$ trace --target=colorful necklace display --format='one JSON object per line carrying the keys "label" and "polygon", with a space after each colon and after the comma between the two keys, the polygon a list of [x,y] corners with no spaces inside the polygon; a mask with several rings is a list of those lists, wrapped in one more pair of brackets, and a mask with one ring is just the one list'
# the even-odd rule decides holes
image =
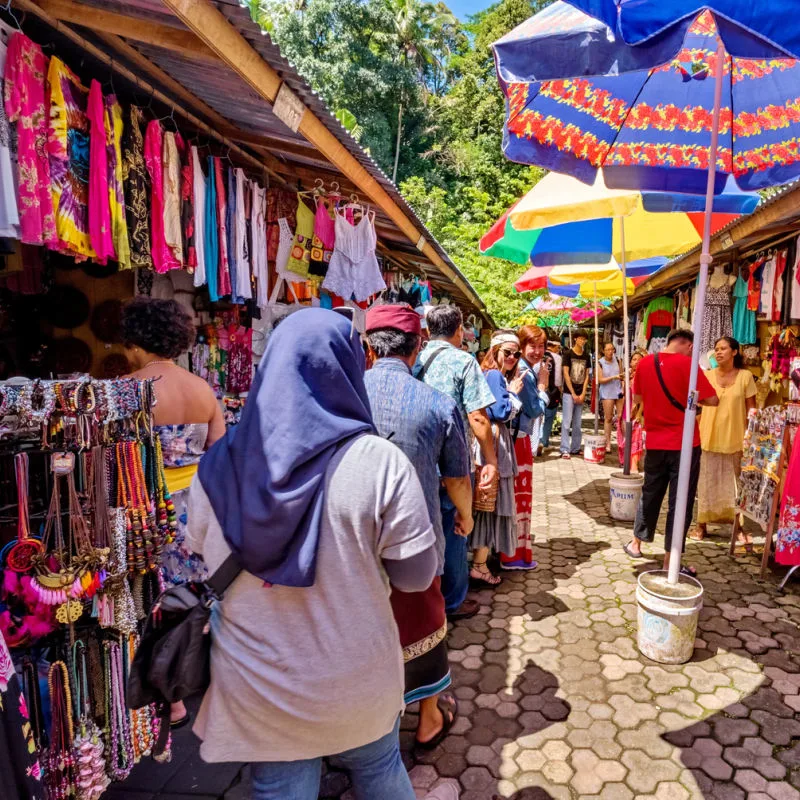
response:
{"label": "colorful necklace display", "polygon": [[56,661],[51,664],[48,675],[52,720],[49,741],[49,748],[44,758],[45,780],[49,800],[65,800],[75,794],[75,760],[73,752],[73,736],[72,704],[67,665],[62,661]]}
{"label": "colorful necklace display", "polygon": [[112,781],[123,781],[129,774],[134,765],[134,757],[130,726],[130,718],[125,704],[123,664],[121,646],[116,642],[105,641],[104,648],[105,701],[106,739],[108,744],[107,773]]}

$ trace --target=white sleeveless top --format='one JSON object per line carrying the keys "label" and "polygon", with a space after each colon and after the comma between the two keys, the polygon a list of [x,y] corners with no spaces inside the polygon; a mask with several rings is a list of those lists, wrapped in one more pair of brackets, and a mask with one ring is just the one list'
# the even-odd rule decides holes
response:
{"label": "white sleeveless top", "polygon": [[374,212],[366,213],[356,225],[351,225],[341,213],[337,212],[335,216],[335,244],[327,274],[321,286],[346,300],[353,298],[359,303],[386,288],[375,253],[377,240],[374,224]]}

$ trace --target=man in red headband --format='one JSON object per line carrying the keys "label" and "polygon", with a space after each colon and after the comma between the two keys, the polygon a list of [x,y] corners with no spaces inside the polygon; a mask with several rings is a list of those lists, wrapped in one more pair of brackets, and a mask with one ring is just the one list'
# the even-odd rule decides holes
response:
{"label": "man in red headband", "polygon": [[466,433],[459,410],[452,399],[411,376],[411,371],[420,348],[421,322],[419,315],[408,305],[374,305],[366,314],[366,334],[374,364],[364,377],[375,424],[379,433],[400,447],[415,466],[425,497],[432,524],[436,534],[437,576],[429,589],[423,592],[405,593],[393,588],[391,601],[404,650],[406,704],[420,701],[420,717],[416,735],[416,747],[427,750],[435,748],[446,736],[456,718],[457,708],[455,698],[440,695],[451,683],[445,636],[447,631],[444,599],[441,590],[441,577],[444,566],[445,543],[439,497],[441,484],[458,510],[460,535],[467,536],[472,528],[471,460],[468,453]]}

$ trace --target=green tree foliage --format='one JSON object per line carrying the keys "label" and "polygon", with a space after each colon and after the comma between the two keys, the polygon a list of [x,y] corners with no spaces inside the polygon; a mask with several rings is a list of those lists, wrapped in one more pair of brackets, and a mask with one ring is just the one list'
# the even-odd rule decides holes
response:
{"label": "green tree foliage", "polygon": [[445,3],[420,0],[251,0],[251,14],[267,29],[289,59],[351,130],[356,126],[363,144],[388,175],[392,175],[399,133],[398,185],[426,224],[476,288],[499,324],[515,324],[531,296],[518,296],[511,286],[522,270],[516,265],[479,256],[478,239],[507,208],[542,176],[542,171],[510,163],[501,153],[504,101],[497,83],[490,44],[547,4],[547,0],[501,0],[463,25],[456,20]]}

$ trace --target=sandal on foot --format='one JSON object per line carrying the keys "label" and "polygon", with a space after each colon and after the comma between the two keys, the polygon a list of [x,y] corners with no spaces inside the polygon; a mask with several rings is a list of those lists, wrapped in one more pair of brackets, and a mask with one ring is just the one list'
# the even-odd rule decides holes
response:
{"label": "sandal on foot", "polygon": [[703,541],[706,535],[706,531],[698,527],[692,527],[688,533],[688,538],[697,541]]}
{"label": "sandal on foot", "polygon": [[494,575],[488,567],[485,562],[477,564],[474,561],[469,574],[470,583],[480,586],[487,586],[491,588],[496,588],[502,581],[502,577]]}
{"label": "sandal on foot", "polygon": [[176,720],[170,720],[170,728],[173,730],[177,730],[186,726],[191,720],[191,713],[187,712],[184,716]]}
{"label": "sandal on foot", "polygon": [[624,552],[630,557],[635,559],[639,559],[644,558],[644,554],[640,551],[637,553],[630,549],[629,544],[623,546]]}
{"label": "sandal on foot", "polygon": [[695,578],[697,577],[697,570],[693,567],[685,565],[681,566],[680,573],[687,576]]}
{"label": "sandal on foot", "polygon": [[447,737],[458,716],[458,704],[454,697],[448,695],[440,697],[437,704],[443,716],[443,723],[442,728],[434,737],[427,741],[421,742],[415,738],[415,746],[419,749],[426,751],[433,751]]}

